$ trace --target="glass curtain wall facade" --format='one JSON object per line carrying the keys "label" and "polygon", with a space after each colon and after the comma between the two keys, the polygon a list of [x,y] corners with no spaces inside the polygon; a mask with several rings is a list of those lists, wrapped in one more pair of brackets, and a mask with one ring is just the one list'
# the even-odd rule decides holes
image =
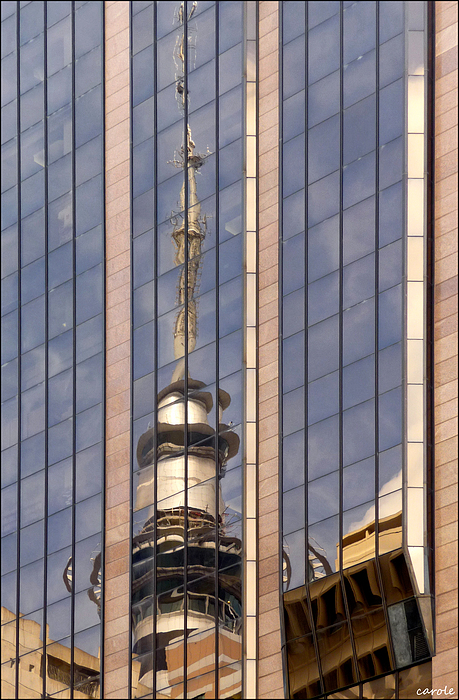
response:
{"label": "glass curtain wall facade", "polygon": [[244,211],[243,207],[244,119],[243,65],[244,57],[244,2],[133,2],[131,11],[132,87],[132,265],[133,331],[132,354],[132,488],[133,510],[132,535],[132,684],[134,697],[235,697],[242,691],[242,468],[244,300]]}
{"label": "glass curtain wall facade", "polygon": [[2,2],[2,445],[1,466],[2,490],[2,695],[13,697],[100,697],[99,666],[101,652],[100,581],[97,576],[103,544],[102,524],[103,502],[104,369],[103,44],[103,2]]}
{"label": "glass curtain wall facade", "polygon": [[427,185],[425,160],[427,3],[421,2],[281,2],[281,106],[282,338],[282,456],[285,646],[291,697],[319,697],[352,685],[348,697],[411,697],[419,683],[429,684],[430,663],[398,673],[392,672],[428,659],[433,654],[427,532],[425,284],[426,258],[425,210]]}

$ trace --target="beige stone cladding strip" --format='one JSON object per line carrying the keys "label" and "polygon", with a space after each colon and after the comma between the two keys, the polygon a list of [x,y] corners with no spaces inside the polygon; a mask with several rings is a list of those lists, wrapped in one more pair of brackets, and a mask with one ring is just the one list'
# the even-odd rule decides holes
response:
{"label": "beige stone cladding strip", "polygon": [[130,333],[130,181],[129,156],[130,152],[129,31],[130,2],[125,1],[107,2],[105,4],[105,147],[106,181],[105,201],[106,213],[106,429],[105,460],[106,470],[105,557],[104,674],[104,698],[128,697],[128,672],[130,661],[129,619],[130,613],[129,578],[130,557],[129,534],[130,494],[130,384],[131,380]]}
{"label": "beige stone cladding strip", "polygon": [[457,86],[458,10],[456,2],[435,2],[436,30],[435,121],[435,303],[434,331],[435,423],[435,527],[436,655],[433,660],[432,688],[455,689],[449,697],[458,698],[459,691],[457,654],[458,604],[457,564],[458,558],[458,473],[457,468],[458,422],[457,374],[458,362],[458,309],[457,300],[458,274],[457,201],[458,191],[457,168],[457,113],[458,95]]}
{"label": "beige stone cladding strip", "polygon": [[259,481],[258,485],[259,547],[258,586],[259,590],[258,691],[260,698],[284,698],[280,626],[279,591],[279,508],[278,471],[279,465],[278,402],[279,376],[278,343],[279,328],[278,309],[278,284],[279,278],[278,259],[279,217],[278,197],[279,175],[278,163],[279,154],[279,2],[263,1],[259,3],[259,248],[259,323],[258,334],[259,380]]}

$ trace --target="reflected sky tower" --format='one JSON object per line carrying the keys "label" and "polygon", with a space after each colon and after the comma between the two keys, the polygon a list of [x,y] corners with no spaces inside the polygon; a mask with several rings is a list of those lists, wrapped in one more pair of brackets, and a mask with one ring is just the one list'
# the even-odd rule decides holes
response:
{"label": "reflected sky tower", "polygon": [[[226,535],[224,525],[224,505],[220,483],[228,460],[236,455],[239,449],[239,437],[221,421],[223,412],[230,404],[230,396],[220,388],[218,395],[218,435],[208,419],[214,400],[204,383],[186,373],[186,355],[194,350],[198,333],[197,295],[201,260],[201,247],[207,231],[196,188],[196,173],[204,164],[206,155],[196,153],[189,123],[184,130],[184,142],[171,163],[184,170],[184,179],[180,194],[179,211],[171,213],[172,237],[175,248],[175,265],[180,266],[176,302],[179,307],[174,326],[174,354],[176,365],[169,385],[159,391],[157,398],[157,423],[140,437],[137,448],[137,459],[140,470],[136,493],[135,511],[146,510],[146,519],[140,531],[133,539],[133,572],[132,601],[134,651],[140,664],[139,674],[140,694],[154,688],[158,697],[181,697],[183,692],[185,645],[187,643],[187,697],[217,697],[214,678],[203,680],[204,671],[213,671],[215,666],[215,640],[218,639],[219,655],[229,669],[218,693],[218,697],[231,697],[241,691],[242,632],[241,627],[241,539]],[[183,2],[176,15],[180,29],[174,51],[176,70],[176,95],[179,107],[186,114],[185,72],[187,47],[185,28],[198,7],[194,1],[185,22]]]}

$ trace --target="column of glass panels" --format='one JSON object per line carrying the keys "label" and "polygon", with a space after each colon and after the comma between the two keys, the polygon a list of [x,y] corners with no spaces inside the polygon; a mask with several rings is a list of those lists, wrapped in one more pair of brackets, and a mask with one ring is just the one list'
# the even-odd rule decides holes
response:
{"label": "column of glass panels", "polygon": [[[27,694],[40,685],[48,696],[64,693],[69,686],[99,695],[100,604],[99,557],[101,543],[103,357],[103,218],[102,176],[103,166],[102,125],[102,3],[32,2],[18,4],[18,109],[17,114],[19,154],[18,235],[5,259],[18,261],[19,329],[19,364],[17,389],[20,407],[17,440],[13,440],[7,455],[16,453],[11,465],[21,486],[18,501],[18,530],[19,576],[16,607],[22,619],[16,631],[16,693]],[[1,590],[7,607],[12,589],[11,581]],[[9,230],[1,235],[7,244],[13,239]],[[12,104],[7,99],[6,114],[11,114]]]}
{"label": "column of glass panels", "polygon": [[[332,692],[429,656],[421,630],[418,652],[410,652],[394,632],[398,619],[413,639],[422,626],[403,548],[406,525],[402,495],[404,424],[404,292],[405,54],[405,3],[345,2],[282,3],[283,42],[282,71],[282,181],[283,449],[283,507],[284,549],[289,562],[285,596],[287,642],[292,694],[303,691],[306,683],[311,697],[322,692]],[[423,137],[417,135],[414,102],[424,97],[411,86],[413,104],[411,130],[413,177],[423,178]],[[422,454],[422,401],[413,402],[413,479],[423,479],[423,469],[415,476]],[[413,3],[412,43],[423,57],[423,3]],[[413,350],[420,362],[413,355],[412,393],[422,389],[422,340]],[[394,566],[405,579],[399,605],[388,574]],[[409,274],[422,275],[422,241],[418,239],[418,255]],[[424,528],[412,526],[413,545],[422,545]],[[415,321],[422,328],[422,303],[413,303]],[[411,605],[415,622],[412,632],[406,619]],[[414,487],[408,497],[413,501],[423,494]],[[422,283],[416,291],[422,301]]]}
{"label": "column of glass panels", "polygon": [[239,446],[242,418],[243,283],[242,274],[242,3],[176,3],[132,3],[133,239],[133,505],[132,629],[133,641],[132,685],[135,698],[154,692],[176,697],[206,693],[211,696],[241,687],[241,519],[242,470]]}

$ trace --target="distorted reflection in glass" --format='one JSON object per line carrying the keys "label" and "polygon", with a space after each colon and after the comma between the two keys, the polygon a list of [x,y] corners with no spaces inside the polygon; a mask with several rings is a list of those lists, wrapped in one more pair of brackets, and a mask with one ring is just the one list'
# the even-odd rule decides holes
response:
{"label": "distorted reflection in glass", "polygon": [[[220,682],[237,694],[241,688],[242,631],[241,538],[242,482],[238,430],[231,427],[241,422],[242,281],[241,192],[242,154],[239,131],[219,129],[226,147],[220,159],[219,239],[215,241],[215,102],[215,8],[203,12],[200,3],[157,4],[158,137],[158,230],[135,238],[134,353],[134,436],[138,470],[135,474],[132,610],[133,628],[133,683],[136,698],[155,690],[165,697],[182,697],[184,690],[184,666],[186,658],[187,694],[215,693],[215,652],[219,649]],[[134,121],[137,146],[133,153],[135,182],[145,191],[145,164],[151,162],[151,122],[147,123],[149,88],[140,70],[152,39],[139,23],[145,11],[135,14],[134,99]],[[220,42],[220,49],[232,54],[221,58],[220,73],[230,58],[236,60],[221,78],[220,89],[233,96],[231,110],[237,107],[241,74],[236,65],[242,47]],[[154,218],[144,208],[134,207],[134,235],[151,230]],[[232,3],[229,14],[222,5],[220,13],[228,14],[228,23],[237,22],[242,3]],[[156,281],[153,263],[154,235],[157,239],[158,260]],[[218,274],[216,278],[215,243],[220,243]],[[185,69],[189,70],[187,106],[185,95]],[[187,108],[193,114],[188,124],[183,123]],[[223,411],[232,419],[229,427],[223,422]],[[216,389],[217,357],[221,382]],[[155,359],[153,342],[155,335],[159,355]],[[186,10],[188,33],[186,44],[184,34]],[[214,280],[220,283],[218,298]]]}

